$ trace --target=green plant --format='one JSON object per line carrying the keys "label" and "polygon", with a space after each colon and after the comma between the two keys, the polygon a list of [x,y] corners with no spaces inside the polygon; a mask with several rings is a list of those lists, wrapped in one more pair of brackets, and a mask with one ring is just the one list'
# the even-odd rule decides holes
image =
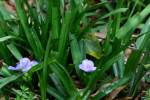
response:
{"label": "green plant", "polygon": [[11,89],[16,93],[16,97],[15,100],[34,100],[36,98],[33,94],[33,93],[28,90],[30,89],[24,86],[21,86],[20,89],[22,90]]}
{"label": "green plant", "polygon": [[145,95],[144,100],[149,100],[150,98],[150,90],[148,89],[146,93],[146,97]]}
{"label": "green plant", "polygon": [[[109,0],[101,0],[101,2],[95,3],[94,0],[35,0],[32,5],[28,4],[27,0],[15,0],[16,8],[16,14],[14,13],[12,18],[6,18],[3,11],[0,12],[0,57],[2,60],[3,65],[0,71],[0,87],[4,96],[7,94],[8,88],[15,86],[17,91],[18,91],[17,87],[24,85],[31,89],[32,93],[36,88],[38,91],[37,95],[41,95],[41,100],[46,100],[46,98],[53,98],[61,100],[69,99],[78,100],[86,100],[90,98],[94,100],[98,100],[109,94],[114,90],[123,85],[128,85],[130,88],[128,93],[130,96],[134,96],[139,85],[138,84],[144,75],[148,70],[143,66],[149,63],[149,55],[146,54],[150,51],[148,46],[150,34],[150,21],[149,17],[150,11],[150,4],[145,1],[135,0],[125,1],[119,0],[112,4]],[[8,65],[15,65],[22,57],[27,57],[32,60],[36,60],[40,63],[33,67],[26,73],[12,71],[8,70]],[[96,71],[89,73],[80,70],[79,66],[85,58],[92,59],[96,67]],[[124,59],[125,54],[125,50],[131,46],[133,43],[135,46],[126,62]],[[98,37],[94,34],[99,32],[102,32],[105,36],[102,41],[98,41]],[[118,81],[113,82],[108,86],[102,89],[106,82],[110,83],[115,77]],[[132,37],[138,26],[141,32],[137,34],[137,37]],[[28,91],[26,92],[27,88],[22,88],[23,94],[28,95]],[[21,98],[19,93],[16,100]],[[9,92],[10,96],[13,93]],[[78,84],[74,83],[78,81]],[[8,12],[8,14],[13,15]]]}

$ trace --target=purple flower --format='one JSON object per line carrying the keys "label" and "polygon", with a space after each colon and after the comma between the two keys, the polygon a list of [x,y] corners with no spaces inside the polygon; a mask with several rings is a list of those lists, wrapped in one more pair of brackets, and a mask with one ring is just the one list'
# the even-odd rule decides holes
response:
{"label": "purple flower", "polygon": [[86,59],[81,62],[83,63],[79,65],[79,68],[84,71],[87,72],[92,72],[96,70],[96,66],[95,68],[93,61]]}
{"label": "purple flower", "polygon": [[33,66],[37,65],[38,63],[39,62],[32,60],[34,61],[30,61],[30,59],[28,58],[23,58],[19,60],[19,64],[18,62],[17,65],[15,67],[11,66],[8,67],[9,70],[14,70],[18,71],[21,70],[22,72],[26,72],[30,70],[32,67]]}

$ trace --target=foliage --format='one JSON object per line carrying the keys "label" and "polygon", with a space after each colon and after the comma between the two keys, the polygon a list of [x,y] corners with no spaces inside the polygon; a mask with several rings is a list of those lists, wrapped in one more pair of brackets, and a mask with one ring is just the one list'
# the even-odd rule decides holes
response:
{"label": "foliage", "polygon": [[[0,16],[0,61],[1,65],[0,76],[0,93],[4,96],[10,96],[14,97],[18,100],[22,97],[20,93],[32,98],[35,96],[29,94],[35,94],[40,95],[41,100],[45,100],[48,98],[62,100],[68,99],[77,100],[87,100],[89,97],[93,100],[99,100],[121,86],[127,85],[129,92],[125,92],[126,95],[135,96],[142,78],[150,69],[146,67],[150,62],[149,58],[150,18],[149,19],[150,11],[150,2],[145,0],[115,0],[111,2],[110,0],[39,0],[35,0],[33,4],[29,4],[27,0],[15,0],[16,9],[16,13],[11,13],[7,11],[3,5],[4,1],[1,1]],[[22,57],[27,57],[40,63],[25,73],[7,70],[9,65],[15,65]],[[96,71],[89,73],[84,72],[79,68],[79,64],[81,64],[83,59],[92,59],[96,67]],[[126,61],[125,59],[126,49],[133,48],[131,53]],[[103,36],[101,41],[99,41],[98,33],[102,33],[106,36]],[[19,91],[19,86],[27,86],[22,88]],[[140,32],[136,31],[140,29]],[[111,81],[115,79],[117,81]],[[107,86],[106,84],[112,84]],[[15,91],[17,95],[14,94]]]}
{"label": "foliage", "polygon": [[150,98],[150,90],[148,88],[146,95],[144,99],[147,100],[149,100]]}
{"label": "foliage", "polygon": [[13,89],[13,91],[17,94],[15,100],[34,100],[36,98],[32,95],[34,94],[28,90],[30,89],[24,86],[19,87],[21,88],[21,90],[17,90]]}

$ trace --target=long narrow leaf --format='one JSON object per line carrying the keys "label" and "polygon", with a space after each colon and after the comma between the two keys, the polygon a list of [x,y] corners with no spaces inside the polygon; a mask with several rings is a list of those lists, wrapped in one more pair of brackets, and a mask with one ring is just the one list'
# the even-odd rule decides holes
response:
{"label": "long narrow leaf", "polygon": [[75,87],[71,78],[67,72],[64,68],[63,66],[56,62],[55,62],[51,64],[50,67],[50,68],[62,82],[64,86],[64,87],[69,95],[71,96],[75,96],[73,95],[78,94],[78,92]]}
{"label": "long narrow leaf", "polygon": [[11,82],[16,80],[16,79],[20,77],[18,76],[16,76],[14,75],[9,77],[1,79],[0,80],[0,90],[2,88]]}

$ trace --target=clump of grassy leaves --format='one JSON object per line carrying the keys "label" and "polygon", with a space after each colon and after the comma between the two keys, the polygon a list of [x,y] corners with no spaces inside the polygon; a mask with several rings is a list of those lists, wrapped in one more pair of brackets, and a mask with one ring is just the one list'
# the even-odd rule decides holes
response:
{"label": "clump of grassy leaves", "polygon": [[[1,60],[0,81],[0,93],[7,98],[11,96],[15,97],[14,89],[18,90],[21,85],[28,87],[32,93],[38,95],[42,100],[46,100],[46,98],[54,98],[60,100],[72,99],[75,100],[87,100],[88,98],[92,98],[92,100],[99,100],[106,96],[114,90],[125,85],[129,86],[129,93],[125,92],[125,94],[132,97],[136,95],[136,92],[140,84],[140,81],[145,74],[150,69],[145,66],[149,63],[149,54],[150,20],[149,16],[150,14],[150,5],[148,1],[132,0],[128,1],[120,0],[115,1],[103,0],[96,2],[96,0],[35,0],[33,4],[28,4],[27,0],[15,0],[16,13],[11,13],[4,10],[5,9],[1,3],[0,18],[0,56]],[[28,73],[21,73],[8,70],[8,65],[13,65],[23,57],[28,57],[36,60],[40,63],[31,69]],[[89,73],[84,72],[79,69],[79,65],[85,57],[93,60],[97,68],[95,72]],[[131,44],[135,44],[127,61],[124,60],[125,50],[131,46]],[[106,36],[99,42],[95,34],[100,32],[101,32]],[[137,37],[133,37],[134,33],[137,28],[141,31],[135,35]],[[111,82],[115,77],[116,81]],[[110,85],[106,86],[109,82]],[[77,81],[80,84],[76,84]]]}

